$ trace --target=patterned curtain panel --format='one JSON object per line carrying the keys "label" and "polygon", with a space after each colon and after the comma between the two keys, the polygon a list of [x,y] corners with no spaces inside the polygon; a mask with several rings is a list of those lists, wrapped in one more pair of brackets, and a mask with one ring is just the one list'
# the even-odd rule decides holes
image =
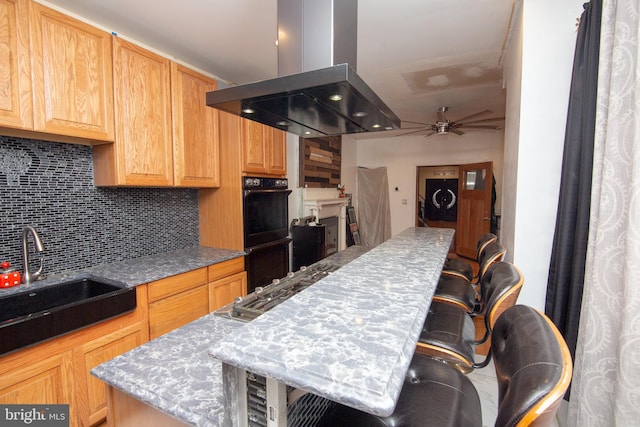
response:
{"label": "patterned curtain panel", "polygon": [[640,426],[640,285],[638,281],[640,270],[640,49],[639,41],[640,23],[639,0],[604,0],[603,7],[595,141],[591,217],[582,307],[569,412],[569,426]]}

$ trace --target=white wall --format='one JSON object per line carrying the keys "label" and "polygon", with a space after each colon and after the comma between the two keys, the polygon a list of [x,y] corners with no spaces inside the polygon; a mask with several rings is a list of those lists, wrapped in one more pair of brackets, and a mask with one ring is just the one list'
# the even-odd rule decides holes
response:
{"label": "white wall", "polygon": [[523,271],[526,280],[518,301],[544,310],[549,263],[555,226],[567,110],[576,34],[576,19],[581,14],[583,0],[524,0],[518,10],[505,64],[505,78],[507,93],[507,120],[505,124],[505,182],[503,198],[501,240],[508,248],[508,259],[512,261]]}
{"label": "white wall", "polygon": [[357,151],[356,156],[357,166],[372,168],[383,166],[387,167],[392,223],[392,235],[396,235],[407,228],[415,225],[417,172],[418,166],[430,166],[472,163],[494,161],[494,173],[497,183],[497,191],[500,192],[502,180],[503,132],[470,132],[464,136],[450,135],[434,135],[428,138],[421,136],[412,136],[354,141],[343,136],[343,162],[349,163],[349,172],[343,166],[343,176],[356,169],[345,152],[345,147],[354,148],[349,145],[355,142]]}

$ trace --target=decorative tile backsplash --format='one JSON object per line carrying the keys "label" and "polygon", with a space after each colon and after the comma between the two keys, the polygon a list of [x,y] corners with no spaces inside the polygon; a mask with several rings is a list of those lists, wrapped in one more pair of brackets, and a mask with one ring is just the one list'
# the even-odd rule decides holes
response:
{"label": "decorative tile backsplash", "polygon": [[[10,261],[13,267],[22,270],[22,230],[25,225],[33,225],[39,233],[45,246],[43,274],[55,274],[121,260],[160,253],[199,245],[198,192],[194,189],[108,188],[95,187],[93,183],[92,147],[0,136],[0,261]],[[30,240],[30,254],[35,250]],[[31,259],[37,259],[40,255],[31,255]]]}

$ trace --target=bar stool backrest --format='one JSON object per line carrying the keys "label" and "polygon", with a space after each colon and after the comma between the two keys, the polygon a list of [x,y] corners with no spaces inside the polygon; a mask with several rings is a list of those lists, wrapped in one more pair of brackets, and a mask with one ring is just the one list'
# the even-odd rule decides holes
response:
{"label": "bar stool backrest", "polygon": [[553,424],[559,405],[570,383],[572,371],[572,362],[570,353],[564,340],[555,326],[547,316],[532,308],[524,305],[515,305],[504,312],[497,320],[492,336],[492,349],[499,390],[499,407],[495,427],[514,426],[549,426]]}

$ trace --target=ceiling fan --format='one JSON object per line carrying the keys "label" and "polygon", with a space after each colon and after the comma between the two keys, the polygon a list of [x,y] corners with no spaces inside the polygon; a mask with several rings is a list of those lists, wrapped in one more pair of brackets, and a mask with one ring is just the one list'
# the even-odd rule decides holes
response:
{"label": "ceiling fan", "polygon": [[405,121],[405,123],[410,123],[417,124],[422,126],[410,132],[402,133],[396,136],[401,136],[423,132],[427,132],[426,137],[436,134],[442,135],[452,133],[459,135],[465,134],[463,130],[498,130],[503,128],[502,123],[495,123],[504,121],[504,117],[489,118],[469,121],[470,119],[474,119],[488,114],[492,114],[492,110],[486,110],[475,113],[453,121],[447,119],[445,115],[449,107],[440,107],[437,112],[437,121],[433,124]]}

